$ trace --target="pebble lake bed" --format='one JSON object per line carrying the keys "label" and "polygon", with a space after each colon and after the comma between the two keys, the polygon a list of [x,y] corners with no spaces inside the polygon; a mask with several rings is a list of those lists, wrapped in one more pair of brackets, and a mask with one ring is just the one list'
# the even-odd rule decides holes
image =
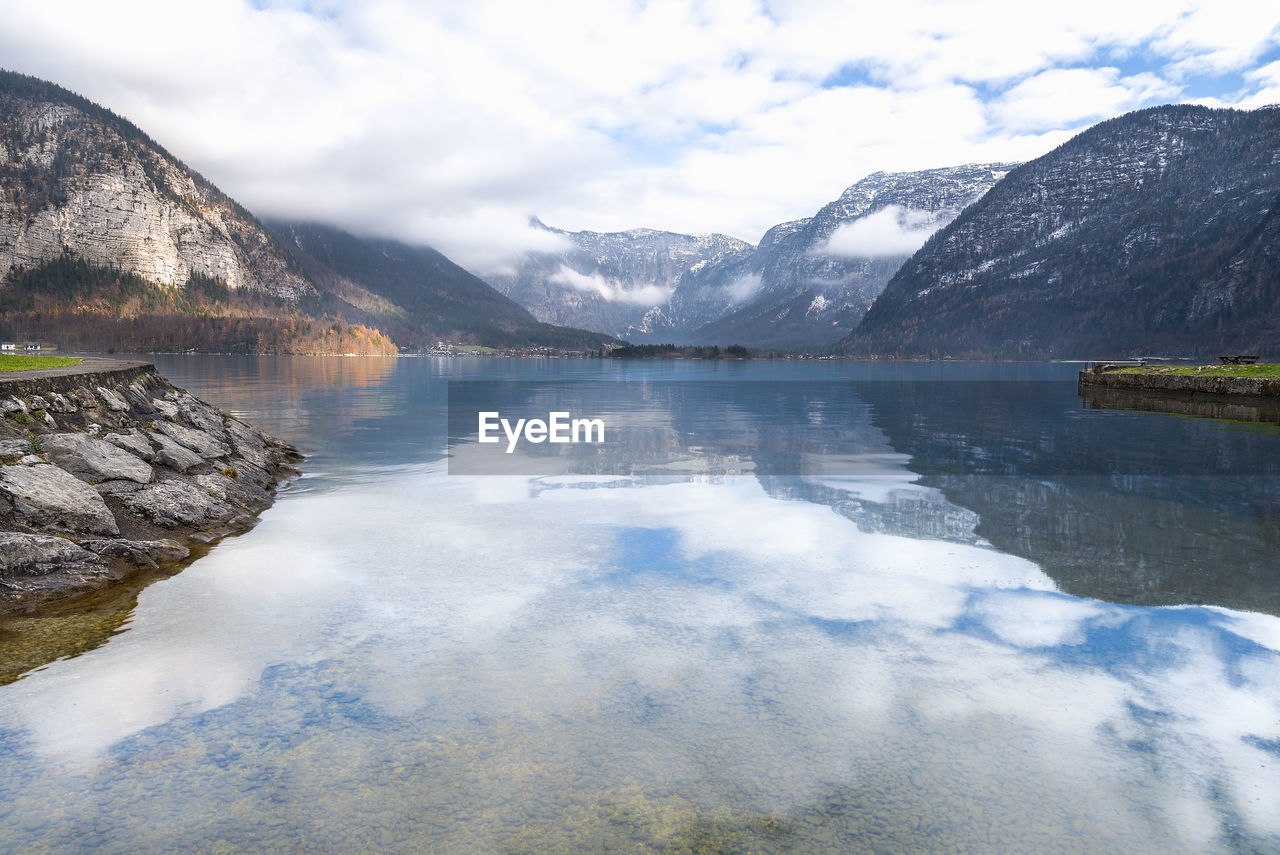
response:
{"label": "pebble lake bed", "polygon": [[[381,359],[156,356],[172,386],[150,386],[138,431],[150,442],[152,483],[177,481],[160,436],[191,450],[174,427],[212,435],[229,453],[187,470],[190,478],[253,462],[228,425],[249,423],[307,454],[300,473],[245,534],[220,540],[179,574],[160,576],[109,609],[113,629],[0,687],[0,839],[17,852],[1280,852],[1280,430],[1269,424],[1089,407],[1076,396],[1076,367],[1044,364],[622,363],[605,360]],[[558,411],[563,400],[607,425],[600,473],[473,474],[452,470],[451,390],[460,386],[510,417]],[[161,528],[133,531],[118,512],[147,485],[104,496],[96,488],[123,475],[90,486],[129,541],[163,540]],[[0,650],[21,652],[14,635],[39,633],[31,620],[0,625]],[[618,465],[641,454],[650,466],[627,476]],[[129,429],[94,416],[101,436]],[[193,415],[205,400],[217,423]]]}

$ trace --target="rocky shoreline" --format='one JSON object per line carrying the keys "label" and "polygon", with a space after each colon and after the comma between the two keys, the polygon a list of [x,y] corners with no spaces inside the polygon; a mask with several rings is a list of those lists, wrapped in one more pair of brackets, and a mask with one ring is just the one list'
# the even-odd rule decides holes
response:
{"label": "rocky shoreline", "polygon": [[89,358],[76,367],[0,375],[0,614],[25,610],[108,586],[134,573],[178,564],[189,556],[190,547],[248,529],[272,502],[277,485],[298,473],[294,465],[302,459],[297,450],[172,385],[148,363]]}

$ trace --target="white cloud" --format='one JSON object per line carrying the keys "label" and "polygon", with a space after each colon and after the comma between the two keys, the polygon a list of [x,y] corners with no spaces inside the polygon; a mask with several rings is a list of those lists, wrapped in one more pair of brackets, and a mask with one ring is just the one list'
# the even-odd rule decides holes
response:
{"label": "white cloud", "polygon": [[1116,68],[1073,69],[1048,70],[1022,81],[1004,94],[993,106],[993,113],[1000,126],[1034,129],[1045,129],[1111,117],[1153,101],[1169,100],[1177,96],[1178,88],[1148,72],[1122,78]]}
{"label": "white cloud", "polygon": [[234,0],[182,5],[140,0],[125,7],[71,0],[0,0],[0,51],[4,66],[59,82],[125,115],[260,216],[321,218],[350,229],[433,244],[469,267],[491,268],[541,240],[523,224],[530,212],[572,229],[612,230],[644,225],[693,232],[719,231],[754,240],[774,223],[808,215],[870,171],[916,169],[974,161],[1023,160],[1043,154],[1085,124],[1135,107],[1187,98],[1250,106],[1276,99],[1277,84],[1255,67],[1276,46],[1280,9],[1271,3],[1146,0],[1030,6],[1010,0],[967,2],[905,0],[875,10],[835,0],[713,0],[697,4],[603,0],[541,4],[477,0],[417,4],[402,0],[311,3]]}
{"label": "white cloud", "polygon": [[607,279],[598,273],[584,274],[574,270],[566,265],[562,265],[557,272],[547,277],[548,281],[568,286],[577,290],[595,294],[608,302],[620,302],[644,306],[655,306],[668,302],[673,289],[655,284],[633,285],[629,286]]}
{"label": "white cloud", "polygon": [[1180,3],[1182,14],[1169,23],[1163,34],[1152,44],[1155,49],[1179,60],[1171,67],[1184,77],[1203,71],[1219,74],[1246,68],[1263,52],[1264,46],[1274,47],[1280,35],[1280,18],[1274,3],[1255,0],[1229,0],[1216,3]]}
{"label": "white cloud", "polygon": [[1246,82],[1255,87],[1255,91],[1242,99],[1239,105],[1248,108],[1255,108],[1280,104],[1280,60],[1261,67],[1245,75]]}
{"label": "white cloud", "polygon": [[999,638],[1006,643],[1023,647],[1044,647],[1081,644],[1084,639],[1084,629],[1101,617],[1113,617],[1119,610],[1094,601],[1049,594],[1029,595],[1023,592],[1016,594],[1000,592],[985,596],[974,609],[975,614]]}
{"label": "white cloud", "polygon": [[892,205],[841,225],[817,251],[823,254],[847,257],[878,257],[910,255],[922,246],[929,236],[952,220],[958,212],[934,212],[916,211]]}
{"label": "white cloud", "polygon": [[763,277],[759,274],[747,274],[736,279],[730,283],[725,288],[731,303],[737,304],[747,300],[759,290]]}

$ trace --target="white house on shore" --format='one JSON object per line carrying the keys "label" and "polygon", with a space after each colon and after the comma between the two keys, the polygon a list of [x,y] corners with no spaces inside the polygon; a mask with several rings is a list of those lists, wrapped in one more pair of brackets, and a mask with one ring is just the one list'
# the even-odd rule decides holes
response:
{"label": "white house on shore", "polygon": [[5,353],[11,353],[16,351],[16,344],[13,342],[0,342],[0,352]]}

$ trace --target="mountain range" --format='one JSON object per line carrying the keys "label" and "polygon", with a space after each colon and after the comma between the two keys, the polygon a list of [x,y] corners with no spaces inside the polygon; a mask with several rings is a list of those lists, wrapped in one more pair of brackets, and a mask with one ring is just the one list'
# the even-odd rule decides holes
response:
{"label": "mountain range", "polygon": [[866,176],[813,215],[771,227],[755,246],[731,236],[640,229],[611,233],[560,230],[532,221],[562,248],[523,256],[511,269],[483,281],[428,247],[357,235],[320,223],[262,222],[122,117],[52,83],[0,70],[0,338],[50,339],[69,349],[389,353],[427,348],[439,341],[513,347],[602,348],[624,339],[639,343],[712,344],[902,357],[1114,357],[1128,354],[1203,355],[1219,352],[1266,352],[1275,346],[1280,320],[1280,107],[1241,112],[1184,105],[1143,109],[1093,126],[1040,158],[1024,164],[980,164]]}
{"label": "mountain range", "polygon": [[689,275],[689,283],[744,295],[717,318],[692,331],[689,338],[698,343],[748,342],[751,346],[804,350],[829,346],[860,321],[896,271],[931,233],[951,222],[968,205],[980,198],[1017,164],[968,165],[901,173],[875,172],[851,186],[812,217],[775,226],[764,235],[755,251],[743,259],[712,264]]}
{"label": "mountain range", "polygon": [[511,272],[485,275],[486,280],[507,296],[529,309],[539,320],[599,330],[636,342],[685,340],[685,333],[721,312],[726,298],[700,302],[679,291],[685,277],[710,265],[730,263],[750,255],[754,248],[743,240],[719,234],[688,235],[650,229],[635,229],[622,232],[565,231],[547,226],[534,217],[530,225],[559,238],[565,248],[555,252],[530,252],[521,257]]}
{"label": "mountain range", "polygon": [[631,341],[723,345],[743,342],[759,348],[817,349],[832,345],[859,321],[904,260],[935,230],[947,224],[998,181],[1015,164],[980,164],[902,173],[874,173],[853,185],[811,217],[773,226],[755,246],[722,234],[688,235],[645,229],[606,233],[552,229],[535,220],[535,225],[564,239],[565,251],[526,253],[512,274],[488,276],[487,281],[545,321],[602,330]]}
{"label": "mountain range", "polygon": [[420,349],[439,340],[510,347],[545,346],[586,349],[611,342],[608,336],[539,323],[528,312],[435,251],[384,240],[366,240],[324,225],[277,224],[277,234],[127,120],[55,84],[0,70],[0,337],[49,340],[75,350],[192,350],[323,353],[394,353],[400,348]]}
{"label": "mountain range", "polygon": [[1016,169],[936,235],[898,271],[860,324],[840,345],[853,355],[1088,357],[1145,354],[1203,356],[1223,352],[1274,352],[1280,323],[1280,107],[1243,111],[1168,105],[1139,111],[1095,125],[1051,152]]}

